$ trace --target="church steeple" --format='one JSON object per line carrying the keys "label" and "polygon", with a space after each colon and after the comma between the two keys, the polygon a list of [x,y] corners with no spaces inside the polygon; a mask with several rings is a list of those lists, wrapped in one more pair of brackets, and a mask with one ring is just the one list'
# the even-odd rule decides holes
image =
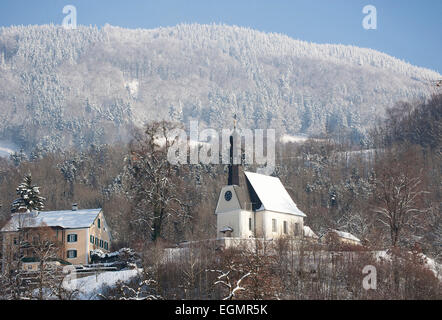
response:
{"label": "church steeple", "polygon": [[235,113],[234,118],[234,129],[232,134],[230,137],[230,155],[228,183],[228,185],[240,185],[239,180],[239,164],[236,164],[234,160],[234,146],[238,143],[237,139],[239,138],[238,134],[236,130],[237,117]]}

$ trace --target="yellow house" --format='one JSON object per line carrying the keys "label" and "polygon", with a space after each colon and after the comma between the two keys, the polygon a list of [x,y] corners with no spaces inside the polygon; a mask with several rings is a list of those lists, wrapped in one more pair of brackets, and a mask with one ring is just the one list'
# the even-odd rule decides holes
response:
{"label": "yellow house", "polygon": [[[74,265],[79,264],[88,264],[90,261],[90,252],[98,248],[104,252],[109,252],[111,243],[111,234],[102,209],[78,209],[75,204],[71,210],[59,211],[49,211],[18,213],[14,214],[5,226],[0,230],[3,238],[3,257],[11,249],[19,245],[17,240],[21,231],[28,230],[44,229],[50,231],[50,238],[61,244],[61,249],[59,254],[59,258]],[[25,250],[25,257],[33,254]]]}

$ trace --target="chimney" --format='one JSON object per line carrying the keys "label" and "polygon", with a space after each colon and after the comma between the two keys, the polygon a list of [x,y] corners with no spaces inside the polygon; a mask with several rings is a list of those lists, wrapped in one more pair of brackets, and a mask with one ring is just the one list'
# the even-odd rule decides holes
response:
{"label": "chimney", "polygon": [[72,211],[77,211],[78,209],[78,205],[79,204],[75,203],[73,204],[72,205]]}

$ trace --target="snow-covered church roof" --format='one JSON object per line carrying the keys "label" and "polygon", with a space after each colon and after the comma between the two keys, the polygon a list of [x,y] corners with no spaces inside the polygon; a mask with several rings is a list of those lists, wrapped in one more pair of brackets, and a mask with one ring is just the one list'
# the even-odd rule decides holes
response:
{"label": "snow-covered church roof", "polygon": [[287,191],[281,182],[279,178],[255,173],[249,172],[244,172],[247,178],[260,200],[262,204],[261,210],[265,210],[296,215],[306,217],[306,216],[303,212],[299,210]]}
{"label": "snow-covered church roof", "polygon": [[48,211],[24,213],[19,213],[13,214],[11,218],[5,226],[0,230],[4,232],[16,231],[20,228],[28,228],[44,226],[53,227],[60,227],[66,229],[87,228],[91,226],[102,209],[79,209],[75,211],[71,210],[59,211]]}

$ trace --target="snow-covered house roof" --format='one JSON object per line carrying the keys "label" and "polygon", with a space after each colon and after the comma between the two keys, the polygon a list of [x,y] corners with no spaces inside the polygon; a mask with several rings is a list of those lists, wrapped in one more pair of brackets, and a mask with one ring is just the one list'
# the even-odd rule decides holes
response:
{"label": "snow-covered house roof", "polygon": [[313,231],[309,226],[305,226],[304,224],[303,228],[304,232],[304,236],[310,238],[318,239],[319,238]]}
{"label": "snow-covered house roof", "polygon": [[330,231],[336,233],[339,237],[350,240],[358,242],[360,242],[360,239],[359,239],[350,233],[337,230],[332,230]]}
{"label": "snow-covered house roof", "polygon": [[260,210],[265,210],[291,214],[306,217],[306,216],[303,212],[299,210],[287,191],[281,182],[279,178],[250,172],[245,172],[246,177],[262,203]]}
{"label": "snow-covered house roof", "polygon": [[14,214],[5,226],[0,230],[3,232],[18,231],[19,228],[29,228],[42,226],[55,227],[59,227],[67,229],[87,228],[91,226],[102,209],[81,209],[74,211],[70,210],[60,211],[48,211],[24,213],[18,213]]}

